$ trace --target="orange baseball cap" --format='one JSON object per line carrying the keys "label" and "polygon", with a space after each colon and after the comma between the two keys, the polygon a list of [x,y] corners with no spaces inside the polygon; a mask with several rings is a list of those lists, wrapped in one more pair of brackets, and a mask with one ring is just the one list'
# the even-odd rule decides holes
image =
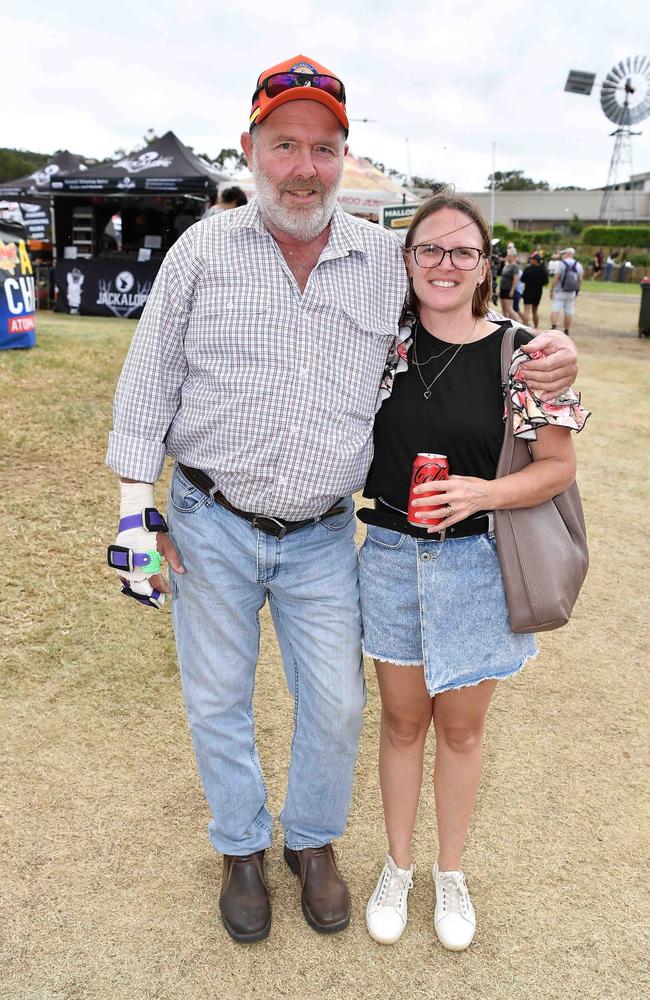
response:
{"label": "orange baseball cap", "polygon": [[314,100],[324,105],[334,114],[345,130],[347,136],[349,125],[345,105],[346,98],[344,84],[326,68],[312,59],[303,55],[298,55],[274,66],[260,74],[254,94],[249,122],[249,129],[263,121],[271,112],[281,105],[293,100]]}

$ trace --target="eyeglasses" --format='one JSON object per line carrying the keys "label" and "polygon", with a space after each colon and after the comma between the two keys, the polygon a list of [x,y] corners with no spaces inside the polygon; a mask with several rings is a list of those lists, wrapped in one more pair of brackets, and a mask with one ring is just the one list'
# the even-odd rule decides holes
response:
{"label": "eyeglasses", "polygon": [[484,254],[481,250],[471,247],[460,247],[448,250],[434,244],[421,244],[407,248],[412,251],[416,265],[422,268],[431,268],[439,266],[443,262],[444,258],[448,253],[452,267],[462,270],[472,270],[476,268]]}
{"label": "eyeglasses", "polygon": [[272,75],[264,79],[255,91],[253,97],[253,103],[263,89],[270,99],[294,87],[314,87],[327,93],[340,103],[345,104],[346,98],[344,85],[341,80],[332,76],[298,72],[286,72]]}

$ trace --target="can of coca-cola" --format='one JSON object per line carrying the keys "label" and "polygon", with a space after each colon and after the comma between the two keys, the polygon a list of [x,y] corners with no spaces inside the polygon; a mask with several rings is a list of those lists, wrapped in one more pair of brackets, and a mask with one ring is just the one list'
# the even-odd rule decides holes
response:
{"label": "can of coca-cola", "polygon": [[407,516],[408,523],[415,526],[427,526],[440,524],[444,517],[435,517],[434,511],[440,510],[440,506],[432,507],[431,516],[416,519],[414,515],[417,510],[423,513],[430,513],[421,507],[413,507],[413,501],[417,495],[413,493],[414,487],[424,483],[439,480],[447,480],[449,476],[449,465],[447,456],[441,454],[425,453],[418,453],[414,461],[410,489]]}

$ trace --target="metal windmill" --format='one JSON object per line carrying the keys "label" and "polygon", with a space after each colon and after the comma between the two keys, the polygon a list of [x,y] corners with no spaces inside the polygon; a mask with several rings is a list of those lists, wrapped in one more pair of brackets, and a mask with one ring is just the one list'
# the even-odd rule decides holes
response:
{"label": "metal windmill", "polygon": [[[619,183],[632,175],[632,137],[642,133],[632,131],[631,127],[650,115],[650,58],[643,56],[633,56],[622,60],[610,70],[602,84],[600,94],[601,108],[608,119],[618,126],[610,136],[616,138],[610,163],[607,183],[604,189],[600,212],[600,219],[610,222],[614,219],[637,218],[634,191],[630,200],[627,192],[619,190]],[[571,71],[564,90],[589,95],[595,80],[594,74]]]}

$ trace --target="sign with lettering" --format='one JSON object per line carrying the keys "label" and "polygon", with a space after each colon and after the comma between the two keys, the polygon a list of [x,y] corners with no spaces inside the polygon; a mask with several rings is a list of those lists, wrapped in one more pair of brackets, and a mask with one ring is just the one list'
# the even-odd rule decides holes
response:
{"label": "sign with lettering", "polygon": [[35,343],[35,285],[32,265],[26,245],[26,233],[23,227],[0,220],[0,350],[14,348],[26,348],[33,347]]}
{"label": "sign with lettering", "polygon": [[73,314],[115,316],[119,318],[140,318],[160,265],[160,261],[139,262],[128,259],[119,260],[85,259],[58,261],[55,270],[55,283],[58,290],[56,310]]}
{"label": "sign with lettering", "polygon": [[381,225],[395,233],[403,240],[419,205],[412,203],[411,204],[385,205],[380,209],[380,216],[379,221]]}

